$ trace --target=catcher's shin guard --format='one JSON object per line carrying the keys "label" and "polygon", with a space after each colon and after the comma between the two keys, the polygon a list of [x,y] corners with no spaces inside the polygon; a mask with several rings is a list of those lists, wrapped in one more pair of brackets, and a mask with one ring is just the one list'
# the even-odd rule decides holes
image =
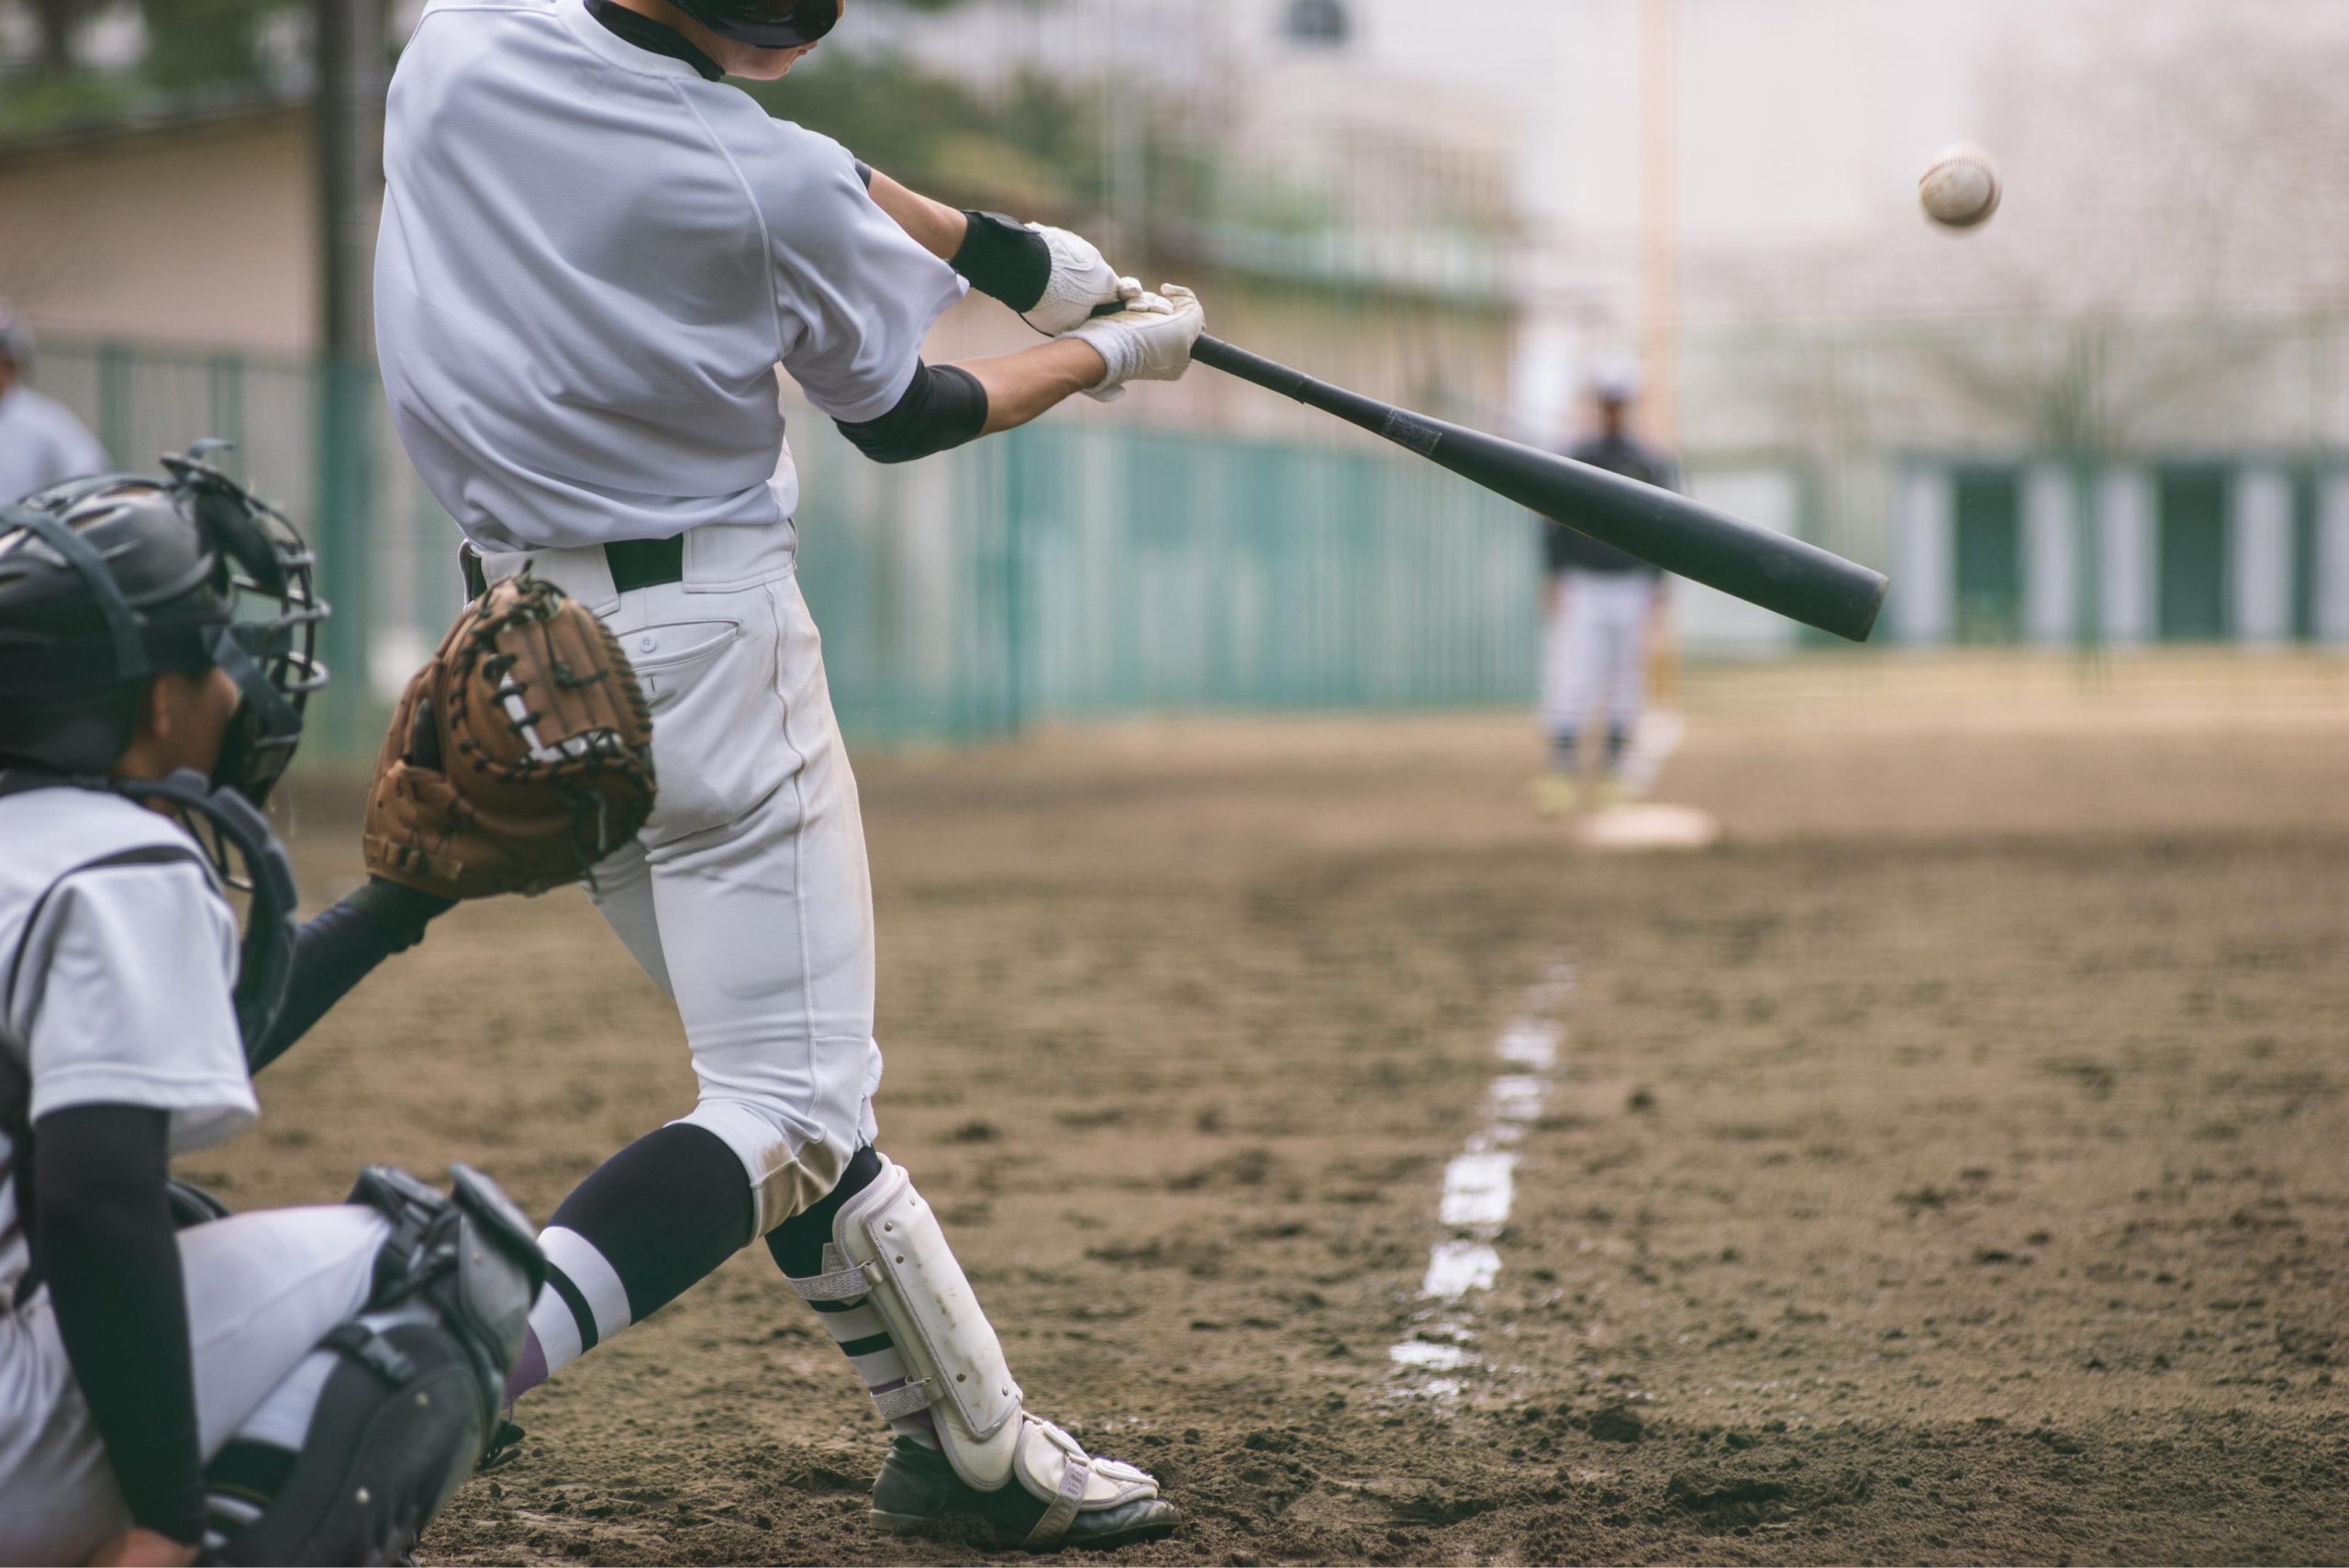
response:
{"label": "catcher's shin guard", "polygon": [[341,1356],[320,1392],[302,1448],[260,1516],[225,1542],[212,1560],[227,1564],[393,1563],[406,1562],[422,1530],[471,1473],[486,1439],[473,1352],[453,1331],[432,1320],[374,1327],[362,1320],[344,1324],[322,1343]]}
{"label": "catcher's shin guard", "polygon": [[351,1199],[385,1214],[393,1229],[377,1258],[373,1296],[364,1313],[327,1334],[318,1348],[338,1357],[320,1391],[298,1453],[257,1516],[221,1543],[213,1557],[225,1564],[405,1562],[421,1531],[476,1466],[496,1428],[505,1376],[518,1353],[528,1308],[543,1279],[544,1262],[528,1223],[488,1179],[458,1165],[451,1198],[399,1172],[375,1166],[363,1173]]}
{"label": "catcher's shin guard", "polygon": [[840,1208],[822,1275],[790,1280],[793,1288],[810,1301],[849,1301],[864,1296],[879,1311],[909,1372],[904,1385],[873,1394],[885,1420],[927,1408],[938,1431],[943,1459],[903,1438],[895,1445],[875,1492],[874,1515],[885,1525],[906,1528],[971,1518],[985,1520],[1008,1543],[1045,1551],[1063,1545],[1107,1545],[1168,1533],[1178,1518],[1150,1474],[1119,1462],[1090,1456],[1063,1429],[1024,1410],[1021,1391],[934,1214],[903,1169],[883,1159],[880,1175]]}

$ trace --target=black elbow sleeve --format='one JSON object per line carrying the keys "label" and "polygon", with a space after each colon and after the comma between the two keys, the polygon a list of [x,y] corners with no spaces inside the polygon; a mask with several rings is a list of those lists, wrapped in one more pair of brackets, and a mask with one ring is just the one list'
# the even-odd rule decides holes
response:
{"label": "black elbow sleeve", "polygon": [[1044,236],[1003,215],[968,210],[966,237],[950,264],[976,289],[1023,314],[1041,303],[1052,275],[1052,257]]}
{"label": "black elbow sleeve", "polygon": [[837,421],[841,430],[863,455],[878,463],[898,463],[915,461],[969,443],[984,432],[989,410],[986,391],[974,376],[957,367],[920,365],[910,385],[893,409],[873,420],[862,422]]}

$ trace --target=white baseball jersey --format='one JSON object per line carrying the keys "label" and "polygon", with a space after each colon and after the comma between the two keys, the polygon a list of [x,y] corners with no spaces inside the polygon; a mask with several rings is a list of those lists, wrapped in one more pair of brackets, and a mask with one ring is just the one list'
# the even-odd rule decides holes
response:
{"label": "white baseball jersey", "polygon": [[0,395],[0,506],[65,481],[106,472],[110,466],[106,452],[71,411],[54,400],[19,384]]}
{"label": "white baseball jersey", "polygon": [[840,143],[770,116],[740,90],[614,37],[575,0],[433,0],[401,57],[391,88],[385,139],[387,189],[375,278],[378,354],[396,427],[429,488],[484,550],[564,547],[675,535],[704,525],[777,525],[796,509],[796,480],[786,459],[777,364],[833,418],[863,422],[890,410],[912,383],[926,332],[966,285],[874,205]]}
{"label": "white baseball jersey", "polygon": [[[170,1146],[175,1153],[220,1142],[248,1126],[258,1113],[232,1001],[239,943],[238,925],[195,840],[173,820],[119,797],[75,788],[55,787],[0,797],[0,1010],[8,1043],[30,1081],[29,1122],[60,1108],[94,1104],[133,1105],[170,1112]],[[0,1129],[0,1305],[7,1302],[28,1261],[13,1176],[17,1151]],[[6,1470],[8,1432],[0,1421],[0,1470]]]}

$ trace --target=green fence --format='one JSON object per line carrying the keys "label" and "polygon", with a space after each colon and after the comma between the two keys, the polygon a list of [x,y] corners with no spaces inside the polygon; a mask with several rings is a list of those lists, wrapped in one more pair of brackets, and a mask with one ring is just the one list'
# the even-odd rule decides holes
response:
{"label": "green fence", "polygon": [[[823,418],[799,410],[791,426],[803,485],[801,579],[824,636],[834,697],[846,729],[866,740],[953,743],[1011,734],[1034,723],[1177,711],[1430,707],[1530,701],[1539,651],[1533,534],[1522,513],[1419,462],[1341,444],[1320,448],[1169,431],[1095,417],[1063,417],[920,464],[883,469],[856,455]],[[389,701],[459,607],[453,528],[402,456],[369,372],[281,361],[71,345],[44,349],[38,383],[84,416],[120,464],[139,468],[206,433],[237,440],[242,477],[296,517],[315,542],[334,614],[328,651],[338,675],[314,732],[321,750],[347,759],[371,755]]]}

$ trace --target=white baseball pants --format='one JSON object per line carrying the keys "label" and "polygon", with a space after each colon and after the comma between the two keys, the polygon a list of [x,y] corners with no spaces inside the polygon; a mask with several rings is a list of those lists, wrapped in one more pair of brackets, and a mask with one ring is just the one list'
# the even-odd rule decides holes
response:
{"label": "white baseball pants", "polygon": [[1595,710],[1603,709],[1607,725],[1629,730],[1637,725],[1647,698],[1647,638],[1655,589],[1654,579],[1645,573],[1566,573],[1564,603],[1546,628],[1542,716],[1546,733],[1553,737],[1580,735]]}
{"label": "white baseball pants", "polygon": [[[321,1337],[366,1307],[376,1258],[389,1233],[389,1222],[370,1208],[334,1207],[253,1212],[180,1233],[201,1448],[208,1462],[233,1436],[299,1449],[320,1386],[335,1360],[329,1352],[305,1365]],[[47,1290],[38,1290],[20,1310],[0,1309],[0,1563],[77,1563],[129,1526],[128,1514],[72,1373]]]}
{"label": "white baseball pants", "polygon": [[796,582],[796,535],[787,525],[774,528],[704,528],[685,536],[685,582],[617,593],[599,548],[492,556],[484,562],[492,580],[530,564],[533,571],[595,609],[613,630],[645,685],[652,714],[657,806],[640,839],[598,867],[590,891],[605,917],[647,973],[676,1000],[700,1086],[697,1105],[683,1119],[718,1136],[743,1162],[762,1235],[829,1193],[860,1145],[877,1137],[871,1104],[883,1067],[874,1036],[875,937],[859,796],[829,695],[818,635]]}

